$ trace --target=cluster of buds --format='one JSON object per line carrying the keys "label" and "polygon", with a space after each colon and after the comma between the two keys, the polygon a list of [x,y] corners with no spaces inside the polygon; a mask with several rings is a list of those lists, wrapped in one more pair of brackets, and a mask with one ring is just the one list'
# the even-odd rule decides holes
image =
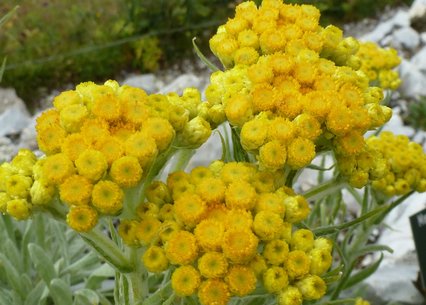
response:
{"label": "cluster of buds", "polygon": [[227,304],[231,296],[243,297],[253,292],[258,282],[269,292],[277,295],[279,304],[301,304],[303,300],[315,300],[320,298],[326,293],[326,285],[320,276],[326,272],[332,263],[331,242],[323,238],[315,238],[312,232],[306,229],[296,229],[294,225],[307,217],[310,211],[309,206],[305,198],[294,193],[291,189],[279,185],[278,175],[269,172],[259,171],[252,164],[244,163],[215,161],[208,167],[196,167],[189,174],[181,171],[170,174],[166,183],[155,182],[147,190],[147,200],[138,207],[138,219],[125,220],[120,225],[119,232],[124,241],[131,246],[146,246],[142,259],[147,269],[152,272],[162,272],[168,269],[170,264],[176,266],[171,279],[174,292],[180,296],[188,296],[197,293],[202,304]]}

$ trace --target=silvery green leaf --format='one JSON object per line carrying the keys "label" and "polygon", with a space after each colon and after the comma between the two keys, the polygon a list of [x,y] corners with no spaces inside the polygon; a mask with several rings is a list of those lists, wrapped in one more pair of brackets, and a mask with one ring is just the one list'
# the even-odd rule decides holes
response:
{"label": "silvery green leaf", "polygon": [[39,303],[42,297],[43,293],[47,286],[46,285],[44,282],[45,281],[40,280],[34,288],[29,292],[25,301],[25,305],[39,305]]}
{"label": "silvery green leaf", "polygon": [[82,289],[75,292],[75,294],[74,305],[98,305],[100,302],[99,295],[98,297],[97,293],[92,290],[88,289]]}
{"label": "silvery green leaf", "polygon": [[91,252],[89,252],[89,253],[67,267],[61,272],[62,274],[69,273],[72,275],[76,274],[84,270],[90,269],[94,267],[99,261],[99,259],[95,253]]}
{"label": "silvery green leaf", "polygon": [[25,297],[26,293],[23,284],[20,279],[20,274],[13,265],[6,257],[3,253],[0,252],[0,268],[3,267],[6,273],[7,277],[7,281],[11,287],[13,292],[14,291],[23,298]]}
{"label": "silvery green leaf", "polygon": [[54,279],[58,277],[57,273],[51,260],[51,259],[43,249],[36,244],[32,243],[28,245],[28,247],[30,256],[39,275],[48,285]]}
{"label": "silvery green leaf", "polygon": [[100,285],[106,278],[110,278],[115,276],[115,270],[109,265],[105,263],[103,265],[98,268],[91,274],[86,283],[85,287],[89,289],[98,289]]}
{"label": "silvery green leaf", "polygon": [[54,300],[54,304],[68,305],[72,305],[73,304],[72,299],[72,294],[71,290],[69,286],[66,282],[61,279],[57,278],[54,278],[50,283],[49,288],[50,294]]}
{"label": "silvery green leaf", "polygon": [[4,252],[11,263],[13,263],[14,266],[18,271],[20,273],[24,272],[23,267],[23,263],[21,259],[21,256],[15,244],[10,240],[6,240],[5,243]]}

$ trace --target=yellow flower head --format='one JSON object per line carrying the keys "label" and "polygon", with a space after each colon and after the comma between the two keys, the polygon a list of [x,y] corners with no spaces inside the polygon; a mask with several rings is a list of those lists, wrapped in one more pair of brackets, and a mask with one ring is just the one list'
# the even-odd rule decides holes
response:
{"label": "yellow flower head", "polygon": [[271,211],[261,211],[255,215],[253,225],[253,229],[256,234],[260,239],[265,240],[270,240],[274,239],[278,237],[281,230],[282,224],[283,226],[283,221],[279,214],[277,214]]}
{"label": "yellow flower head", "polygon": [[253,234],[251,230],[245,230],[231,229],[226,231],[224,235],[222,247],[223,248],[223,252],[228,259],[235,263],[244,263],[250,261],[254,256],[256,254],[258,242],[258,238]]}
{"label": "yellow flower head", "polygon": [[171,279],[172,287],[176,294],[180,296],[189,296],[195,293],[200,284],[200,273],[192,266],[188,265],[186,266],[181,266],[176,269],[173,273]]}
{"label": "yellow flower head", "polygon": [[194,262],[198,255],[198,247],[196,239],[194,235],[190,232],[181,230],[172,233],[169,239],[166,244],[165,248],[166,254],[170,262],[173,264],[185,265]]}
{"label": "yellow flower head", "polygon": [[298,250],[293,251],[289,252],[287,259],[285,263],[285,266],[289,276],[291,279],[295,279],[300,278],[308,274],[310,270],[310,262],[311,264],[310,258],[304,251]]}
{"label": "yellow flower head", "polygon": [[61,93],[57,96],[54,98],[53,103],[54,107],[59,111],[68,106],[82,103],[80,95],[74,90],[69,90]]}
{"label": "yellow flower head", "polygon": [[303,167],[309,165],[314,158],[316,154],[315,149],[315,144],[311,140],[304,138],[296,138],[290,142],[287,148],[287,164],[294,169],[298,169]]}
{"label": "yellow flower head", "polygon": [[264,192],[264,193],[260,194],[256,203],[256,212],[258,213],[261,211],[271,211],[277,214],[282,218],[284,218],[285,212],[285,205],[282,199],[282,197],[277,194]]}
{"label": "yellow flower head", "polygon": [[31,213],[31,207],[27,201],[28,200],[24,199],[20,198],[21,199],[11,199],[11,200],[7,202],[6,210],[7,214],[11,215],[13,217],[18,220],[25,220],[29,218]]}
{"label": "yellow flower head", "polygon": [[310,274],[321,276],[323,274],[329,269],[332,263],[333,259],[331,254],[329,250],[324,248],[320,249],[318,248],[314,248],[309,252],[310,260],[311,258]]}
{"label": "yellow flower head", "polygon": [[115,96],[111,93],[106,93],[96,97],[93,103],[93,107],[91,109],[92,113],[97,117],[104,119],[108,121],[118,120],[120,116],[120,100]]}
{"label": "yellow flower head", "polygon": [[231,162],[224,164],[221,170],[221,178],[227,185],[235,181],[248,181],[250,180],[252,175],[252,171],[251,169],[247,164],[243,163],[234,162]]}
{"label": "yellow flower head", "polygon": [[205,202],[196,194],[192,194],[188,192],[183,194],[179,198],[175,200],[174,205],[174,210],[177,220],[181,222],[186,226],[192,228],[196,226],[202,219],[206,212],[207,207]]}
{"label": "yellow flower head", "polygon": [[66,155],[61,153],[62,154],[57,154],[48,156],[42,166],[42,176],[46,178],[49,183],[57,185],[62,183],[68,177],[74,174],[75,170],[74,166],[72,162]]}
{"label": "yellow flower head", "polygon": [[87,178],[92,181],[97,181],[102,178],[108,168],[108,164],[104,155],[100,152],[96,150],[92,149],[87,149],[79,155],[75,162],[75,164],[79,174]]}
{"label": "yellow flower head", "polygon": [[70,160],[75,161],[80,155],[82,153],[87,149],[89,148],[89,146],[86,142],[85,140],[86,140],[84,135],[80,133],[75,133],[68,135],[64,140],[61,146],[62,153],[64,153]]}
{"label": "yellow flower head", "polygon": [[309,275],[304,278],[296,283],[297,288],[299,289],[302,294],[304,299],[307,300],[317,300],[319,299],[326,293],[327,287],[323,279],[316,275]]}
{"label": "yellow flower head", "polygon": [[159,151],[163,151],[169,146],[173,139],[175,134],[173,127],[169,122],[169,121],[163,118],[150,118],[143,122],[142,127],[142,132],[152,137],[155,141],[157,147]]}
{"label": "yellow flower head", "polygon": [[276,239],[266,243],[266,244],[263,251],[263,255],[269,264],[275,265],[279,265],[283,263],[287,260],[287,257],[289,252],[289,248],[288,244],[284,241],[282,240]]}
{"label": "yellow flower head", "polygon": [[12,199],[8,194],[4,192],[0,192],[0,213],[6,213],[7,209],[7,203]]}
{"label": "yellow flower head", "polygon": [[146,195],[147,200],[158,205],[158,206],[162,206],[166,203],[170,203],[171,201],[171,195],[169,190],[167,186],[164,182],[160,181],[154,181],[153,183],[148,186],[145,192],[145,197]]}
{"label": "yellow flower head", "polygon": [[226,187],[224,183],[220,178],[206,178],[201,181],[197,184],[196,191],[199,196],[209,205],[212,205],[222,203],[225,199],[225,193]]}
{"label": "yellow flower head", "polygon": [[204,119],[198,116],[188,122],[185,126],[181,133],[179,134],[177,142],[180,145],[184,147],[197,148],[201,146],[211,135],[211,128],[209,123]]}
{"label": "yellow flower head", "polygon": [[30,189],[31,203],[35,205],[44,205],[49,203],[53,198],[55,194],[55,187],[47,182],[47,181],[43,179],[38,179],[40,180],[35,180],[33,184]]}
{"label": "yellow flower head", "polygon": [[290,196],[285,199],[284,202],[286,209],[285,221],[292,223],[296,223],[301,221],[305,219],[308,215],[310,211],[309,205],[305,198],[302,196],[299,195],[295,196]]}
{"label": "yellow flower head", "polygon": [[305,252],[307,252],[311,250],[314,246],[314,237],[313,232],[307,229],[301,229],[294,231],[292,235],[291,246],[292,250],[301,250]]}
{"label": "yellow flower head", "polygon": [[272,171],[275,171],[283,167],[286,163],[287,157],[286,147],[276,140],[268,142],[260,147],[258,159],[259,159],[260,166]]}
{"label": "yellow flower head", "polygon": [[279,305],[301,305],[303,302],[303,297],[301,293],[297,287],[291,286],[290,285],[287,287],[279,293],[277,301]]}
{"label": "yellow flower head", "polygon": [[20,175],[12,175],[7,178],[7,179],[5,183],[6,188],[6,192],[10,197],[26,199],[28,196],[33,182],[32,178],[26,176]]}
{"label": "yellow flower head", "polygon": [[72,175],[65,180],[59,187],[60,195],[60,199],[64,202],[70,205],[86,205],[88,204],[92,194],[92,190],[93,186],[90,180],[83,176],[79,175]]}
{"label": "yellow flower head", "polygon": [[85,120],[80,130],[81,135],[84,136],[85,143],[89,146],[95,144],[99,141],[110,137],[109,124],[104,119],[98,118],[90,118]]}
{"label": "yellow flower head", "polygon": [[156,142],[150,134],[141,132],[138,132],[133,134],[127,138],[124,144],[124,148],[126,153],[126,155],[136,157],[139,161],[142,167],[144,167],[148,165],[154,160],[157,155],[158,151],[157,147]]}
{"label": "yellow flower head", "polygon": [[60,123],[63,128],[68,132],[72,133],[73,132],[77,132],[79,131],[82,124],[88,115],[88,113],[87,108],[83,105],[77,104],[73,104],[75,105],[70,105],[63,108],[60,112]]}
{"label": "yellow flower head", "polygon": [[250,267],[254,272],[256,276],[256,277],[260,277],[267,268],[267,265],[265,260],[264,257],[259,254],[256,254],[253,258],[248,264]]}
{"label": "yellow flower head", "polygon": [[243,209],[250,210],[255,206],[257,194],[254,188],[250,183],[243,181],[235,181],[228,186],[226,190],[225,195],[226,206],[230,209]]}
{"label": "yellow flower head", "polygon": [[115,183],[111,181],[100,181],[93,187],[92,198],[92,205],[100,212],[104,214],[109,214],[114,215],[122,209],[123,205],[123,200],[124,194],[121,188]]}
{"label": "yellow flower head", "polygon": [[252,226],[253,221],[253,217],[250,211],[245,210],[241,209],[230,209],[232,210],[227,210],[227,213],[225,217],[219,220],[224,220],[225,229],[227,230],[231,229],[238,230],[246,230],[251,228]]}
{"label": "yellow flower head", "polygon": [[41,128],[37,132],[37,142],[40,149],[41,150],[48,155],[54,154],[59,152],[62,144],[66,136],[65,130],[58,124],[51,124]]}
{"label": "yellow flower head", "polygon": [[199,258],[198,263],[198,269],[203,277],[208,278],[220,278],[224,276],[228,269],[228,264],[227,260],[224,255],[220,252],[207,252]]}
{"label": "yellow flower head", "polygon": [[288,286],[289,283],[288,276],[284,268],[276,266],[271,266],[273,267],[269,267],[264,273],[263,276],[263,283],[266,290],[271,293],[277,293],[281,291]]}
{"label": "yellow flower head", "polygon": [[148,245],[154,242],[159,236],[159,232],[161,224],[161,222],[156,218],[150,215],[145,215],[136,226],[135,231],[136,237],[140,244],[144,245]]}
{"label": "yellow flower head", "polygon": [[237,296],[242,297],[249,294],[255,290],[257,281],[255,272],[249,267],[241,265],[233,265],[227,274],[225,279],[228,285],[229,289],[232,294]]}
{"label": "yellow flower head", "polygon": [[169,263],[166,256],[164,251],[163,248],[156,246],[150,246],[145,252],[142,257],[142,262],[149,272],[161,272],[165,271],[168,267]]}
{"label": "yellow flower head", "polygon": [[181,228],[181,226],[176,222],[172,219],[167,219],[169,220],[165,220],[161,225],[159,229],[159,235],[161,239],[161,240],[164,244],[169,240],[172,235],[173,232],[176,232],[180,230]]}
{"label": "yellow flower head", "polygon": [[73,229],[79,232],[87,232],[91,230],[97,224],[98,218],[97,212],[92,207],[85,205],[80,206],[72,206],[68,212],[66,220],[69,226]]}
{"label": "yellow flower head", "polygon": [[194,234],[199,245],[204,251],[216,251],[221,248],[225,229],[222,223],[218,221],[211,219],[202,220],[196,227],[194,233]]}
{"label": "yellow flower head", "polygon": [[114,137],[106,137],[96,142],[95,149],[99,151],[104,155],[107,162],[109,166],[116,160],[119,158],[123,156],[124,152],[123,143],[118,139]]}
{"label": "yellow flower head", "polygon": [[235,94],[231,98],[227,100],[225,108],[225,113],[228,120],[231,124],[241,127],[247,122],[252,119],[253,115],[253,108],[252,101],[246,95],[240,94]]}
{"label": "yellow flower head", "polygon": [[241,130],[241,144],[245,150],[257,150],[260,146],[264,144],[267,137],[268,129],[268,121],[259,117],[258,119],[254,119],[244,124]]}
{"label": "yellow flower head", "polygon": [[110,170],[110,175],[113,181],[117,183],[120,187],[130,187],[134,186],[141,180],[143,171],[138,161],[135,157],[129,156],[123,156],[112,163]]}
{"label": "yellow flower head", "polygon": [[118,227],[118,232],[120,236],[123,240],[126,245],[133,246],[138,245],[138,240],[136,234],[138,223],[137,221],[133,220],[125,220],[121,221]]}
{"label": "yellow flower head", "polygon": [[25,149],[21,149],[17,152],[19,153],[14,157],[10,163],[13,166],[17,169],[17,173],[26,176],[30,176],[34,173],[32,169],[37,160],[37,158],[31,150]]}
{"label": "yellow flower head", "polygon": [[230,294],[229,290],[228,285],[221,280],[217,279],[209,279],[202,282],[198,290],[198,296],[202,305],[227,305],[230,298]]}

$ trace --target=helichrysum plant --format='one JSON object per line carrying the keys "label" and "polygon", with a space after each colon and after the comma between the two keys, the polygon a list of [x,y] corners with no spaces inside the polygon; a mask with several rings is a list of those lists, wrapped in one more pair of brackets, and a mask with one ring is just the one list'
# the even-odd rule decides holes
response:
{"label": "helichrysum plant", "polygon": [[[220,27],[210,41],[211,49],[223,64],[223,71],[206,62],[214,71],[203,102],[198,89],[188,88],[181,94],[147,94],[143,90],[108,81],[102,86],[88,81],[56,96],[52,107],[37,118],[37,141],[45,156],[38,158],[29,150],[22,150],[10,161],[0,165],[0,211],[22,221],[44,212],[73,228],[115,271],[115,304],[195,304],[210,305],[243,304],[370,304],[357,295],[345,295],[346,299],[339,299],[342,291],[359,283],[377,269],[382,257],[362,270],[356,268],[365,255],[377,251],[392,251],[389,247],[369,244],[370,234],[390,211],[415,191],[426,191],[426,158],[421,145],[379,129],[392,117],[392,110],[382,104],[385,89],[394,89],[401,83],[393,69],[399,62],[396,52],[361,43],[351,37],[344,37],[339,27],[319,25],[320,11],[313,6],[284,4],[281,0],[264,0],[259,7],[250,1],[238,4],[234,17]],[[222,124],[230,126],[221,135],[223,158],[185,172],[187,163],[194,153],[211,135],[213,129]],[[318,184],[302,194],[298,189],[298,177],[307,167],[318,171]],[[348,216],[341,189],[347,189],[360,205],[356,220]],[[376,135],[366,138],[365,132],[377,129]],[[326,158],[333,159],[333,166],[325,167]],[[311,164],[316,156],[321,161],[320,165]],[[330,180],[325,179],[324,171],[331,171]],[[389,58],[385,63],[376,57]]]}

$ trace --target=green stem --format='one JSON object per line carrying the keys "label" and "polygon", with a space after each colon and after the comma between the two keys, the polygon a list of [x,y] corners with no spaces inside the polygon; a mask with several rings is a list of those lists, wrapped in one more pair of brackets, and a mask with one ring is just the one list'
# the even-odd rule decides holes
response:
{"label": "green stem", "polygon": [[382,222],[387,215],[396,207],[400,204],[406,199],[414,193],[416,191],[410,191],[410,192],[400,197],[389,205],[386,209],[384,213],[382,215],[378,216],[378,218],[374,220],[374,224],[378,224]]}
{"label": "green stem", "polygon": [[94,250],[114,268],[118,271],[122,273],[127,273],[133,270],[132,266],[130,262],[114,242],[103,234],[99,229],[95,229],[84,233],[80,233],[80,235],[86,243],[90,245]]}
{"label": "green stem", "polygon": [[142,305],[153,305],[160,304],[165,301],[172,292],[171,283],[171,281],[168,282],[168,283],[158,290],[148,298],[147,299],[143,301]]}
{"label": "green stem", "polygon": [[148,274],[142,264],[140,259],[141,253],[136,249],[132,248],[130,251],[130,259],[134,267],[133,271],[127,275],[128,280],[131,284],[132,300],[132,304],[137,305],[142,305],[143,301],[148,295],[149,292],[148,287]]}
{"label": "green stem", "polygon": [[177,158],[175,161],[172,165],[170,169],[170,173],[181,170],[185,169],[192,157],[195,153],[196,149],[181,149],[177,152],[176,157]]}
{"label": "green stem", "polygon": [[342,189],[346,183],[346,182],[337,177],[317,186],[304,193],[303,195],[306,199],[315,200],[324,197],[333,193],[338,190]]}
{"label": "green stem", "polygon": [[199,49],[195,42],[196,38],[195,36],[192,40],[192,42],[195,52],[200,59],[209,67],[211,71],[215,72],[221,70],[217,67],[205,57]]}

